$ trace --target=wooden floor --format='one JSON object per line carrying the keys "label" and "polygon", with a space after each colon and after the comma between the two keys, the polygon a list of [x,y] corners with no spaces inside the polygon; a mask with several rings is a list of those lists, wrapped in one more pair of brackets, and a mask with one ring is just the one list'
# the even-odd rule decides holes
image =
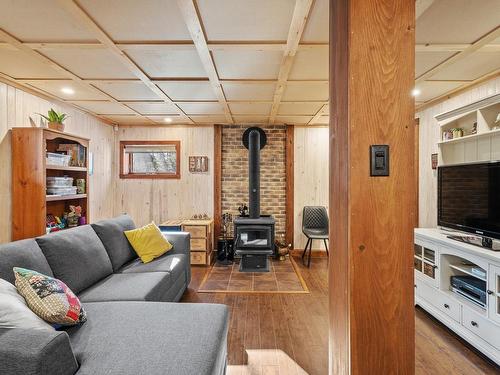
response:
{"label": "wooden floor", "polygon": [[[229,306],[231,314],[229,333],[229,365],[242,365],[247,364],[246,349],[279,349],[284,352],[309,374],[327,374],[328,364],[327,360],[328,336],[328,291],[326,258],[313,258],[310,269],[305,268],[297,258],[297,263],[311,293],[302,295],[254,294],[197,293],[196,290],[208,269],[201,267],[192,267],[192,280],[189,291],[183,297],[183,302],[200,302],[223,303]],[[418,307],[416,313],[416,374],[500,374],[500,369],[468,347],[456,336]]]}

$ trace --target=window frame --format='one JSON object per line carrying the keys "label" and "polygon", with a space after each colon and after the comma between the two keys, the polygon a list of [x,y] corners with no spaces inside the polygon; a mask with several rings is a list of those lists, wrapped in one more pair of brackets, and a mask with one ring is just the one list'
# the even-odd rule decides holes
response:
{"label": "window frame", "polygon": [[[181,161],[181,148],[180,141],[162,140],[157,141],[149,140],[147,141],[120,141],[120,166],[119,177],[122,179],[180,179],[181,177],[180,169]],[[129,166],[129,173],[125,174],[124,171],[124,164],[125,150],[126,146],[132,146],[135,145],[172,145],[175,147],[176,157],[176,174],[166,173],[157,173],[153,174],[141,173],[134,173],[130,172],[131,168]],[[133,161],[129,160],[129,165],[131,165]],[[131,159],[132,154],[128,155]]]}

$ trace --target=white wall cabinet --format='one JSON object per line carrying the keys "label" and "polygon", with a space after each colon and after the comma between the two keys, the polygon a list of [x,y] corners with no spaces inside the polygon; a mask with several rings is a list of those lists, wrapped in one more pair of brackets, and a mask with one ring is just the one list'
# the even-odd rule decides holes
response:
{"label": "white wall cabinet", "polygon": [[[447,238],[452,233],[439,229],[415,229],[414,259],[415,287],[415,304],[420,306],[500,366],[500,253],[463,243]],[[486,298],[482,301],[458,294],[451,284],[451,277],[457,275],[470,277],[480,285],[485,286]]]}

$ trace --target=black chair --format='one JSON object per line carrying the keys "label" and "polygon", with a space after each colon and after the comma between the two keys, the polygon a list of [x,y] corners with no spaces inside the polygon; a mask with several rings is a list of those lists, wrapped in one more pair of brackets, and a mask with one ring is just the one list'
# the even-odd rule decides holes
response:
{"label": "black chair", "polygon": [[311,261],[312,243],[314,239],[323,240],[324,242],[327,254],[329,256],[327,241],[329,237],[329,221],[326,208],[322,206],[305,206],[303,210],[302,227],[302,231],[308,239],[302,256],[302,262],[303,261],[309,246],[309,253],[307,267],[309,267]]}

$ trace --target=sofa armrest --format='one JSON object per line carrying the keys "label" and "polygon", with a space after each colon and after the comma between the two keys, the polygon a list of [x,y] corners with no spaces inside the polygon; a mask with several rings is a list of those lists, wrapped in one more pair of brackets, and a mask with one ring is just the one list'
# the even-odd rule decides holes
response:
{"label": "sofa armrest", "polygon": [[20,329],[16,328],[12,329],[0,328],[0,374],[9,375],[19,374],[30,375],[72,375],[78,370],[78,364],[74,355],[70,344],[69,337],[66,332],[60,331],[25,329]]}
{"label": "sofa armrest", "polygon": [[190,258],[190,233],[186,232],[170,232],[162,232],[169,242],[173,245],[173,249],[169,251],[169,254],[185,254]]}
{"label": "sofa armrest", "polygon": [[190,260],[191,262],[190,253],[190,242],[191,236],[189,232],[185,232],[173,231],[174,232],[164,231],[163,234],[167,239],[173,246],[172,250],[169,251],[168,254],[185,254],[187,258],[186,263],[186,285],[189,285],[191,278],[191,273]]}

